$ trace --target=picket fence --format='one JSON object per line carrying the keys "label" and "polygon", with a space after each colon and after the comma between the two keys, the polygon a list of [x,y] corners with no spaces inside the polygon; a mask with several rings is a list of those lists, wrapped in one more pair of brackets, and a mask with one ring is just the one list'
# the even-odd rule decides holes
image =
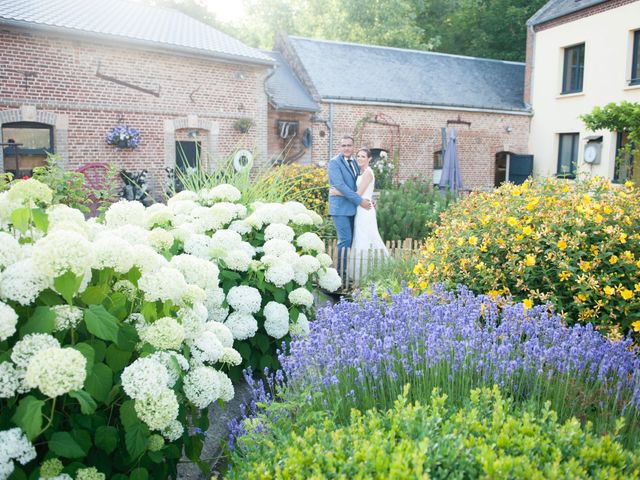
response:
{"label": "picket fence", "polygon": [[[416,255],[424,244],[424,240],[417,240],[408,238],[403,240],[390,240],[385,242],[388,254],[388,256],[383,249],[372,249],[363,254],[359,251],[346,250],[347,264],[347,275],[342,275],[343,289],[352,289],[358,287],[368,272],[379,267],[391,259],[396,258],[401,258],[411,255]],[[338,252],[336,239],[325,241],[326,252],[332,258],[334,267],[338,264],[337,260]]]}

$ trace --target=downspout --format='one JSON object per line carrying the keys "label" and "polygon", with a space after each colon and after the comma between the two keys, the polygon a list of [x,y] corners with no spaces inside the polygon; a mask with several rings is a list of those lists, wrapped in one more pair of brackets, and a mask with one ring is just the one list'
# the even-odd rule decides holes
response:
{"label": "downspout", "polygon": [[329,133],[328,148],[328,159],[332,159],[333,147],[333,103],[329,103],[329,110],[328,121],[325,122]]}

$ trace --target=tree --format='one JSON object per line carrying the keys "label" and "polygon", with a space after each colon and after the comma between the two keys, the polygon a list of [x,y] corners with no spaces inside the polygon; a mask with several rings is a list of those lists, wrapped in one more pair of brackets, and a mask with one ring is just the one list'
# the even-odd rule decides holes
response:
{"label": "tree", "polygon": [[588,129],[593,131],[600,130],[605,130],[627,134],[627,143],[621,147],[618,159],[624,158],[630,155],[636,158],[640,156],[640,103],[623,101],[618,104],[612,102],[603,107],[597,106],[588,114],[581,115],[580,117]]}

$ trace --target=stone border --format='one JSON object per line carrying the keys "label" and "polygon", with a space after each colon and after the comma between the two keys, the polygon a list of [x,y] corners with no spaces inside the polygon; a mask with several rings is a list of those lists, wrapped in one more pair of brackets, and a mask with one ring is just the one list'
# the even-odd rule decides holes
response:
{"label": "stone border", "polygon": [[213,156],[218,151],[219,139],[219,124],[211,120],[198,117],[197,115],[189,115],[186,117],[182,117],[171,120],[164,120],[164,166],[168,168],[175,168],[176,164],[175,142],[176,140],[176,130],[185,129],[194,129],[207,131],[206,140],[209,154]]}

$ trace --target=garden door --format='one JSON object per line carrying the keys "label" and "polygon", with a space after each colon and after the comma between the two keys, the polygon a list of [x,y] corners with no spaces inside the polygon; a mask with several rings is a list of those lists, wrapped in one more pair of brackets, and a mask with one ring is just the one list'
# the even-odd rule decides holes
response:
{"label": "garden door", "polygon": [[513,183],[518,185],[523,183],[528,177],[532,175],[533,167],[533,155],[510,155],[508,174],[508,180]]}

